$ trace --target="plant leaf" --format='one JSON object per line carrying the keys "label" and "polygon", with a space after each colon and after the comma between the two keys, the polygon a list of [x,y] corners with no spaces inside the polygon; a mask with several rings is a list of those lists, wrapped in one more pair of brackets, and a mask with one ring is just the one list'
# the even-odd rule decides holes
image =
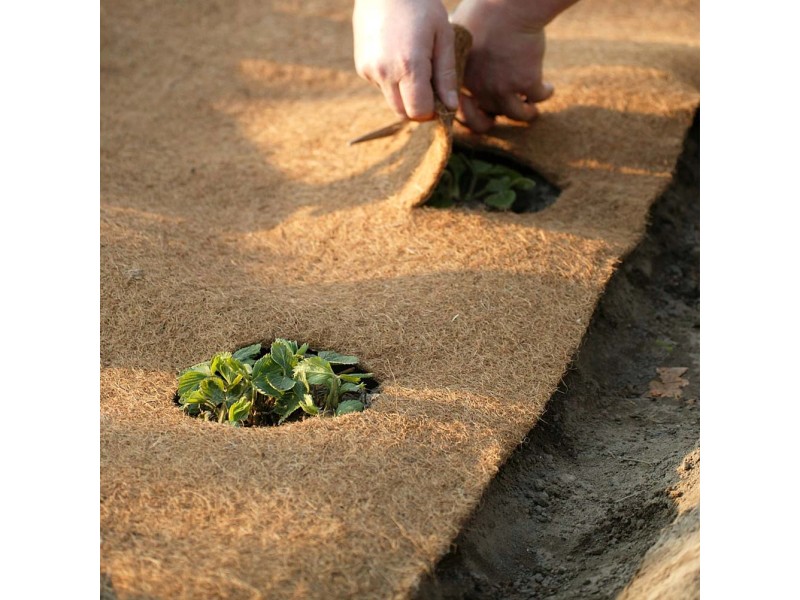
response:
{"label": "plant leaf", "polygon": [[493,194],[485,198],[484,202],[489,206],[503,210],[506,210],[510,208],[516,199],[516,193],[512,190],[508,190],[506,191]]}
{"label": "plant leaf", "polygon": [[194,371],[199,370],[208,369],[210,374],[210,361],[205,361],[189,367],[180,372],[179,375],[180,376],[190,371]]}
{"label": "plant leaf", "polygon": [[332,364],[349,365],[354,365],[358,363],[358,358],[355,356],[343,355],[333,351],[318,351],[318,357]]}
{"label": "plant leaf", "polygon": [[258,391],[266,396],[276,398],[280,398],[284,395],[281,391],[274,388],[269,382],[265,374],[265,377],[254,378],[252,382],[253,385]]}
{"label": "plant leaf", "polygon": [[488,174],[494,176],[500,176],[498,177],[508,176],[511,180],[521,176],[519,172],[511,168],[501,164],[492,164],[490,170]]}
{"label": "plant leaf", "polygon": [[302,399],[307,392],[311,391],[306,381],[300,379],[295,380],[295,385],[292,392],[298,399]]}
{"label": "plant leaf", "polygon": [[373,374],[371,373],[344,373],[338,376],[344,381],[355,383],[360,383],[362,379],[372,378]]}
{"label": "plant leaf", "polygon": [[255,362],[252,368],[252,376],[254,377],[261,376],[265,371],[274,369],[277,373],[280,369],[274,362],[270,353],[266,354]]}
{"label": "plant leaf", "polygon": [[278,338],[272,344],[270,353],[274,362],[282,368],[283,374],[288,375],[292,370],[296,363],[295,358],[295,352],[298,350],[296,344],[284,339]]}
{"label": "plant leaf", "polygon": [[343,394],[351,392],[354,393],[358,393],[362,392],[365,388],[365,384],[363,382],[358,384],[351,382],[346,382],[341,385],[340,390],[340,394]]}
{"label": "plant leaf", "polygon": [[313,385],[328,385],[331,378],[336,377],[329,362],[318,356],[311,356],[306,358],[297,365],[294,370],[295,378],[300,377],[305,383]]}
{"label": "plant leaf", "polygon": [[221,356],[216,363],[216,370],[230,387],[234,386],[245,377],[249,377],[249,372],[243,363],[226,352],[227,356]]}
{"label": "plant leaf", "polygon": [[219,374],[220,364],[222,361],[232,357],[232,354],[229,352],[223,352],[217,354],[213,356],[210,362],[210,369],[213,374]]}
{"label": "plant leaf", "polygon": [[253,402],[246,399],[246,397],[242,397],[231,405],[228,410],[228,421],[232,423],[237,423],[246,420],[249,416]]}
{"label": "plant leaf", "polygon": [[183,406],[194,405],[198,405],[205,401],[206,397],[205,393],[199,389],[184,396],[179,399],[179,403]]}
{"label": "plant leaf", "polygon": [[478,175],[488,175],[492,170],[494,166],[489,163],[476,159],[474,159],[466,162],[474,174]]}
{"label": "plant leaf", "polygon": [[223,405],[224,408],[227,408],[226,402],[228,395],[225,390],[224,381],[220,378],[215,376],[207,379],[202,382],[200,386],[200,390],[204,395],[206,400],[212,405],[216,407]]}
{"label": "plant leaf", "polygon": [[192,416],[200,414],[203,408],[213,408],[207,401],[206,396],[201,390],[197,390],[179,399],[179,402],[186,413]]}
{"label": "plant leaf", "polygon": [[283,375],[281,367],[275,363],[271,355],[267,353],[253,365],[252,374],[252,384],[263,394],[276,398],[281,396],[282,392],[274,387],[270,382],[270,378],[276,378]]}
{"label": "plant leaf", "polygon": [[462,175],[466,172],[468,168],[464,158],[459,153],[453,153],[450,158],[447,167],[452,174],[456,183],[458,183]]}
{"label": "plant leaf", "polygon": [[498,192],[503,192],[510,189],[512,184],[511,178],[507,176],[503,176],[503,177],[491,179],[485,187],[485,191],[497,193]]}
{"label": "plant leaf", "polygon": [[288,418],[300,407],[300,400],[293,394],[278,397],[272,411],[279,416],[279,424],[284,422]]}
{"label": "plant leaf", "polygon": [[536,186],[536,182],[530,179],[524,177],[520,177],[513,180],[512,183],[512,188],[519,190],[526,191],[533,190]]}
{"label": "plant leaf", "polygon": [[360,412],[364,410],[364,404],[357,400],[345,400],[339,404],[335,414],[338,416],[354,412]]}
{"label": "plant leaf", "polygon": [[242,373],[237,373],[233,380],[227,386],[229,390],[236,387],[241,383],[243,383],[244,378],[244,374]]}
{"label": "plant leaf", "polygon": [[303,398],[299,400],[299,405],[302,410],[306,413],[313,416],[317,416],[319,413],[319,408],[314,404],[313,397],[309,394],[303,394]]}
{"label": "plant leaf", "polygon": [[178,382],[178,393],[180,397],[184,396],[199,389],[201,382],[211,376],[211,370],[208,362],[196,365],[185,371],[180,375]]}
{"label": "plant leaf", "polygon": [[648,396],[651,398],[665,397],[670,398],[681,398],[683,393],[681,389],[689,384],[689,380],[682,376],[687,373],[688,367],[659,367],[655,369],[658,374],[658,378],[650,382]]}
{"label": "plant leaf", "polygon": [[260,353],[262,348],[261,344],[257,343],[240,349],[233,353],[232,357],[244,363],[252,365],[255,361]]}
{"label": "plant leaf", "polygon": [[283,392],[291,390],[295,384],[295,380],[280,373],[268,372],[266,374],[266,378],[270,385],[276,390]]}

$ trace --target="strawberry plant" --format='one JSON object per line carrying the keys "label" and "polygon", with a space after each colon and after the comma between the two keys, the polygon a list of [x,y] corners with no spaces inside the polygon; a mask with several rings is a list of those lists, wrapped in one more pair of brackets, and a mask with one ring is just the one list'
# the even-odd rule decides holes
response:
{"label": "strawberry plant", "polygon": [[482,202],[489,207],[500,210],[510,210],[516,201],[519,192],[532,190],[537,185],[534,180],[507,166],[500,164],[495,164],[475,158],[471,158],[465,153],[453,152],[439,182],[427,204],[439,208],[447,208],[461,204],[475,204]]}
{"label": "strawberry plant", "polygon": [[357,357],[344,355],[331,351],[310,352],[307,343],[300,346],[294,341],[275,339],[268,352],[263,352],[261,344],[254,344],[231,353],[227,352],[217,353],[211,360],[192,366],[180,373],[178,380],[177,402],[188,415],[235,426],[252,426],[280,424],[289,419],[307,415],[311,416],[338,415],[362,411],[367,403],[366,381],[372,377],[372,373],[354,373]]}

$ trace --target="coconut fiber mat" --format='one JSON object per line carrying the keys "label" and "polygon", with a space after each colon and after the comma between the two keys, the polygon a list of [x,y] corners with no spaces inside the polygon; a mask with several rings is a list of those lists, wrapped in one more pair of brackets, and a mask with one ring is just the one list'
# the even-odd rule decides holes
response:
{"label": "coconut fiber mat", "polygon": [[[532,126],[501,122],[488,136],[470,136],[456,125],[456,139],[509,152],[533,167],[563,191],[554,204],[537,214],[415,207],[429,191],[446,160],[448,127],[441,120],[408,128],[394,136],[348,147],[347,140],[393,121],[380,93],[353,73],[350,1],[107,1],[101,5],[101,570],[105,587],[119,598],[405,598],[449,546],[504,460],[534,426],[576,351],[613,267],[643,235],[649,206],[667,184],[699,99],[698,5],[674,0],[582,1],[551,25],[545,69],[557,92]],[[337,418],[312,418],[275,427],[235,428],[186,417],[174,403],[177,372],[223,351],[278,336],[356,356],[382,385],[371,409]]]}

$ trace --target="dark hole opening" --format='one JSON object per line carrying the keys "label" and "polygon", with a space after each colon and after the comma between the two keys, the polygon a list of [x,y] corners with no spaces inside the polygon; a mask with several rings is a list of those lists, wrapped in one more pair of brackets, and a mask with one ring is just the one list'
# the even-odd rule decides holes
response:
{"label": "dark hole opening", "polygon": [[[554,204],[562,190],[532,168],[503,151],[484,147],[478,148],[454,141],[452,154],[442,178],[430,198],[424,204],[436,208],[455,208],[460,207],[510,211],[516,213],[528,213],[540,211]],[[512,183],[519,177],[532,181],[534,185],[526,184],[513,185],[514,200],[509,205],[510,195],[492,198],[495,192],[485,190],[490,185],[491,189],[504,191],[504,187],[498,183],[489,184],[492,179],[497,180],[509,176]],[[498,173],[477,174],[469,168],[454,166],[454,161],[465,165],[465,158],[467,166],[485,163],[499,166]],[[508,169],[518,175],[504,171]]]}

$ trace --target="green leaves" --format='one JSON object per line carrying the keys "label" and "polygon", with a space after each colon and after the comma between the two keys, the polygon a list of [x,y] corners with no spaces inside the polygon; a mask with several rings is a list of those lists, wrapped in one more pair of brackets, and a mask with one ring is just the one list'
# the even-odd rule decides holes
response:
{"label": "green leaves", "polygon": [[279,418],[277,424],[281,424],[295,412],[300,406],[300,398],[293,394],[288,394],[276,399],[273,411]]}
{"label": "green leaves", "polygon": [[178,389],[179,403],[188,414],[201,417],[206,420],[227,421],[233,425],[238,425],[247,419],[253,404],[252,398],[253,394],[250,378],[251,366],[241,360],[250,361],[260,349],[260,344],[257,351],[254,345],[240,350],[234,355],[228,352],[216,354],[211,360],[191,367],[180,375]]}
{"label": "green leaves", "polygon": [[338,416],[354,412],[360,412],[364,410],[364,404],[357,400],[348,400],[341,402],[336,410],[336,416]]}
{"label": "green leaves", "polygon": [[336,373],[331,364],[357,364],[357,357],[341,355],[334,352],[321,352],[316,356],[308,357],[298,364],[294,372],[296,379],[304,383],[310,390],[312,386],[317,386],[325,396],[322,407],[324,411],[334,411],[338,415],[340,401],[348,394],[356,394],[360,396],[365,393],[365,385],[363,380],[371,377],[372,373],[350,373],[346,372]]}
{"label": "green leaves", "polygon": [[349,356],[340,354],[334,351],[320,351],[317,356],[321,359],[333,364],[348,365],[356,365],[359,359],[355,356]]}
{"label": "green leaves", "polygon": [[252,380],[254,385],[259,391],[268,396],[279,397],[282,393],[292,389],[295,383],[294,379],[285,375],[285,369],[276,363],[271,354],[267,354],[256,362],[253,367]]}
{"label": "green leaves", "polygon": [[252,365],[261,353],[261,344],[259,343],[240,349],[233,353],[233,357],[242,363]]}
{"label": "green leaves", "polygon": [[311,385],[326,385],[332,378],[336,377],[330,362],[318,356],[312,356],[303,360],[294,370],[294,374],[297,379]]}
{"label": "green leaves", "polygon": [[253,401],[249,401],[244,397],[243,397],[231,405],[228,410],[228,422],[235,425],[239,425],[246,420],[253,405]]}
{"label": "green leaves", "polygon": [[303,394],[302,398],[298,398],[298,403],[301,409],[306,413],[312,416],[317,416],[319,413],[319,408],[314,404],[313,397],[309,394]]}
{"label": "green leaves", "polygon": [[212,359],[210,367],[211,371],[220,375],[229,386],[235,385],[250,374],[251,368],[247,366],[235,358],[229,353],[219,353]]}
{"label": "green leaves", "polygon": [[209,421],[225,422],[232,426],[246,426],[280,424],[299,414],[313,416],[346,414],[363,410],[366,402],[366,385],[363,381],[371,377],[371,373],[353,373],[358,357],[327,350],[314,355],[308,353],[308,344],[299,346],[296,342],[279,338],[271,344],[269,352],[259,357],[263,350],[261,344],[254,344],[233,352],[220,352],[208,361],[191,367],[180,373],[178,380],[178,402],[187,414]]}
{"label": "green leaves", "polygon": [[272,344],[270,353],[274,362],[283,369],[283,372],[291,371],[294,366],[294,357],[297,349],[295,345],[294,349],[287,340],[277,339]]}
{"label": "green leaves", "polygon": [[365,385],[363,382],[358,384],[350,382],[345,382],[341,384],[340,389],[341,393],[343,394],[351,392],[354,393],[362,393],[365,389]]}
{"label": "green leaves", "polygon": [[536,185],[533,180],[524,176],[512,168],[478,159],[472,159],[463,154],[453,152],[439,182],[426,204],[438,208],[447,208],[455,205],[482,202],[488,207],[500,210],[510,210],[516,201],[518,191],[531,191]]}
{"label": "green leaves", "polygon": [[464,157],[465,162],[474,175],[488,175],[493,174],[493,166],[489,163],[477,159],[471,160]]}
{"label": "green leaves", "polygon": [[485,203],[489,206],[503,210],[509,210],[516,199],[516,195],[513,190],[505,190],[490,195],[485,198]]}
{"label": "green leaves", "polygon": [[211,371],[208,363],[201,363],[186,370],[179,376],[178,389],[178,394],[182,396],[186,395],[198,389],[202,381],[211,376]]}

